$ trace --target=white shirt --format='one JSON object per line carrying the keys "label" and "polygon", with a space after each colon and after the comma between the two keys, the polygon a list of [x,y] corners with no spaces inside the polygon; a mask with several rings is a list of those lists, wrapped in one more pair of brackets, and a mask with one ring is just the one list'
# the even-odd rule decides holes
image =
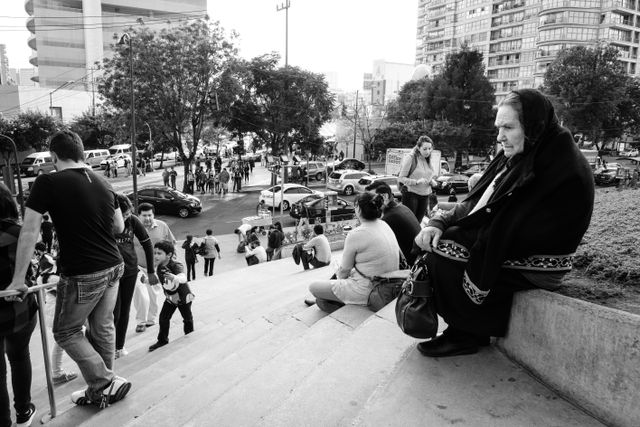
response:
{"label": "white shirt", "polygon": [[255,255],[258,260],[260,263],[267,262],[267,254],[265,248],[261,246],[257,246],[255,249],[251,250],[252,249],[247,249],[245,253],[245,257],[249,257],[253,255]]}

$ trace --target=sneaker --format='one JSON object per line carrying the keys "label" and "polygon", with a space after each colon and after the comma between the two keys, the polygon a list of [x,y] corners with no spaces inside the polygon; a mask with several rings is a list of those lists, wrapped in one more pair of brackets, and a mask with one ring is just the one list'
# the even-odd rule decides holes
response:
{"label": "sneaker", "polygon": [[29,409],[27,412],[20,414],[19,412],[17,415],[17,426],[23,426],[27,427],[31,426],[32,422],[35,417],[37,411],[35,406],[32,402],[29,405]]}
{"label": "sneaker", "polygon": [[62,384],[73,380],[78,377],[78,374],[74,372],[64,372],[61,374],[53,377],[53,384],[56,385]]}
{"label": "sneaker", "polygon": [[121,377],[115,376],[110,385],[103,389],[101,397],[98,401],[92,401],[86,394],[86,390],[77,391],[71,394],[71,401],[77,405],[81,406],[94,404],[98,405],[101,410],[112,404],[124,398],[131,388],[131,383]]}
{"label": "sneaker", "polygon": [[153,321],[149,321],[144,324],[147,328],[155,325],[156,323]]}
{"label": "sneaker", "polygon": [[137,325],[135,331],[141,333],[139,332],[144,332],[146,329],[146,325],[143,323]]}
{"label": "sneaker", "polygon": [[114,359],[117,359],[125,356],[129,354],[129,353],[126,349],[126,348],[115,350]]}
{"label": "sneaker", "polygon": [[157,342],[149,347],[149,352],[151,352],[159,348],[168,344],[168,342],[157,341]]}

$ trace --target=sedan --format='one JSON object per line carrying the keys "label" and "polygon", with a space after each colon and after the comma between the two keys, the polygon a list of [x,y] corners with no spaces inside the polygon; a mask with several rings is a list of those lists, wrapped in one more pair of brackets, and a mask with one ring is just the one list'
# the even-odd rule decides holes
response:
{"label": "sedan", "polygon": [[295,203],[303,198],[312,194],[323,194],[305,186],[291,183],[286,183],[283,187],[279,185],[261,191],[259,198],[259,202],[264,202],[266,206],[272,207],[274,206],[278,208],[282,205],[282,210],[287,210]]}
{"label": "sedan", "polygon": [[600,169],[597,173],[594,173],[594,178],[595,184],[603,186],[614,185],[618,185],[620,179],[618,173],[619,168],[608,168],[604,169]]}
{"label": "sedan", "polygon": [[305,209],[307,209],[303,206],[307,203],[317,200],[324,198],[319,194],[311,194],[301,199],[297,202],[293,203],[290,210],[290,216],[296,219],[300,219],[303,215]]}
{"label": "sedan", "polygon": [[436,185],[433,190],[438,194],[448,194],[453,187],[457,193],[462,192],[468,192],[469,190],[468,185],[469,177],[465,175],[461,174],[443,174],[436,179]]}
{"label": "sedan", "polygon": [[[165,186],[146,186],[138,191],[138,204],[145,202],[153,205],[156,214],[168,214],[177,215],[184,218],[201,212],[202,208],[200,200],[196,197],[181,192]],[[126,195],[133,201],[133,192]]]}
{"label": "sedan", "polygon": [[127,154],[120,154],[115,156],[111,155],[109,156],[105,159],[100,162],[100,168],[105,171],[107,164],[107,162],[111,161],[115,162],[118,168],[124,167],[125,165],[125,158],[127,159],[130,164],[132,161],[131,157]]}
{"label": "sedan", "polygon": [[359,180],[356,186],[356,191],[360,193],[365,192],[365,188],[371,184],[375,182],[384,182],[390,187],[393,194],[394,198],[401,199],[402,194],[398,187],[398,177],[391,175],[376,175],[374,176],[365,176]]}
{"label": "sedan", "polygon": [[[301,210],[297,218],[308,218],[310,223],[315,222],[317,219],[320,223],[326,219],[326,209],[327,197],[322,197],[318,199],[311,200],[301,204]],[[347,201],[337,197],[335,206],[329,206],[330,221],[339,221],[351,219],[355,218],[355,208]],[[293,207],[290,216],[296,218],[293,214]]]}
{"label": "sedan", "polygon": [[348,169],[361,171],[366,169],[366,164],[363,162],[354,158],[346,158],[341,161],[336,162],[327,165],[327,171],[339,170],[343,170]]}

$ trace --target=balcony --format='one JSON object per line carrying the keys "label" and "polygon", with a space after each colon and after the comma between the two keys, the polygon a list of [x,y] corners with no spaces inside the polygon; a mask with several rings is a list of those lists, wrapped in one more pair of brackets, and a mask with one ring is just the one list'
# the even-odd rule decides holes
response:
{"label": "balcony", "polygon": [[26,25],[27,29],[33,34],[35,34],[35,18],[33,17],[29,17],[28,19],[27,17]]}
{"label": "balcony", "polygon": [[31,34],[28,39],[27,43],[29,47],[33,50],[37,50],[36,40],[36,36],[33,34]]}
{"label": "balcony", "polygon": [[37,52],[34,52],[30,55],[29,60],[29,61],[32,65],[37,67],[38,65]]}
{"label": "balcony", "polygon": [[34,0],[25,0],[25,2],[24,6],[25,10],[29,15],[33,15],[34,14],[33,1]]}

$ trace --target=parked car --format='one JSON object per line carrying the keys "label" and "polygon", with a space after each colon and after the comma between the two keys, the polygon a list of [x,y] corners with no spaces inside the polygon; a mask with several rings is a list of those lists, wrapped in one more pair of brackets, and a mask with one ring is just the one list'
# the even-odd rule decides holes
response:
{"label": "parked car", "polygon": [[624,157],[635,157],[639,155],[640,153],[637,149],[633,149],[631,150],[623,151],[619,153],[619,156]]}
{"label": "parked car", "polygon": [[[157,214],[164,214],[177,215],[183,218],[200,213],[202,209],[201,201],[196,197],[181,192],[165,186],[146,186],[138,191],[138,204],[145,202],[152,204]],[[133,200],[133,192],[126,194],[129,199]]]}
{"label": "parked car", "polygon": [[359,160],[352,158],[346,158],[341,161],[331,163],[327,164],[327,172],[337,170],[366,170],[366,164]]}
{"label": "parked car", "polygon": [[348,170],[334,170],[329,176],[327,182],[327,188],[347,195],[352,195],[356,190],[357,183],[361,178],[370,176],[367,172],[359,170],[346,169]]}
{"label": "parked car", "polygon": [[401,199],[402,194],[398,187],[398,177],[391,175],[371,175],[363,177],[359,180],[356,186],[356,191],[360,193],[365,191],[365,188],[371,184],[380,181],[386,183],[390,187],[395,199]]}
{"label": "parked car", "polygon": [[292,204],[290,210],[290,216],[296,219],[300,219],[304,209],[305,209],[303,205],[306,203],[321,199],[324,197],[320,194],[313,193],[307,196]]}
{"label": "parked car", "polygon": [[436,185],[433,190],[438,194],[449,194],[451,187],[455,189],[456,193],[464,192],[468,192],[469,190],[468,186],[469,176],[462,174],[444,174],[436,178]]}
{"label": "parked car", "polygon": [[130,154],[131,152],[131,144],[117,144],[112,146],[108,149],[110,155],[115,156],[122,154]]}
{"label": "parked car", "polygon": [[489,164],[489,162],[473,162],[475,163],[470,163],[462,168],[458,173],[463,174],[469,177],[475,174],[476,173],[482,173],[486,169]]}
{"label": "parked car", "polygon": [[117,165],[117,167],[124,167],[125,165],[125,157],[129,162],[133,162],[129,154],[118,154],[120,155],[112,156],[114,155],[109,156],[105,159],[100,162],[100,168],[105,171],[108,160],[109,161],[115,161]]}
{"label": "parked car", "polygon": [[[310,180],[311,179],[315,178],[318,182],[324,179],[326,172],[326,167],[323,162],[313,161],[309,161],[308,164],[307,174]],[[307,163],[303,161],[300,165],[307,168]]]}
{"label": "parked car", "polygon": [[84,154],[85,156],[85,163],[92,168],[99,168],[102,161],[109,157],[110,154],[108,150],[104,149],[92,149],[88,150],[85,150]]}
{"label": "parked car", "polygon": [[301,199],[312,194],[318,194],[322,195],[322,193],[311,189],[302,185],[290,183],[286,183],[284,186],[278,185],[272,187],[261,191],[259,198],[259,202],[264,202],[266,206],[279,208],[282,203],[282,210],[288,210],[295,203]]}
{"label": "parked car", "polygon": [[[317,221],[322,222],[326,219],[326,196],[309,200],[299,205],[299,210],[295,216],[293,213],[293,206],[290,215],[295,218],[308,218],[310,224]],[[330,214],[330,221],[340,221],[355,218],[355,207],[347,201],[341,198],[336,198],[336,206],[332,206],[329,208]]]}
{"label": "parked car", "polygon": [[28,155],[20,164],[20,173],[30,176],[40,175],[46,173],[55,172],[55,168],[49,151],[44,152],[38,152]]}
{"label": "parked car", "polygon": [[155,161],[159,161],[163,158],[165,161],[168,160],[176,160],[178,155],[177,151],[172,151],[174,152],[162,153],[157,153],[153,156]]}
{"label": "parked car", "polygon": [[620,181],[620,177],[618,171],[622,168],[616,167],[611,167],[607,166],[607,168],[602,168],[598,171],[594,173],[594,179],[596,185],[605,186],[617,185]]}

